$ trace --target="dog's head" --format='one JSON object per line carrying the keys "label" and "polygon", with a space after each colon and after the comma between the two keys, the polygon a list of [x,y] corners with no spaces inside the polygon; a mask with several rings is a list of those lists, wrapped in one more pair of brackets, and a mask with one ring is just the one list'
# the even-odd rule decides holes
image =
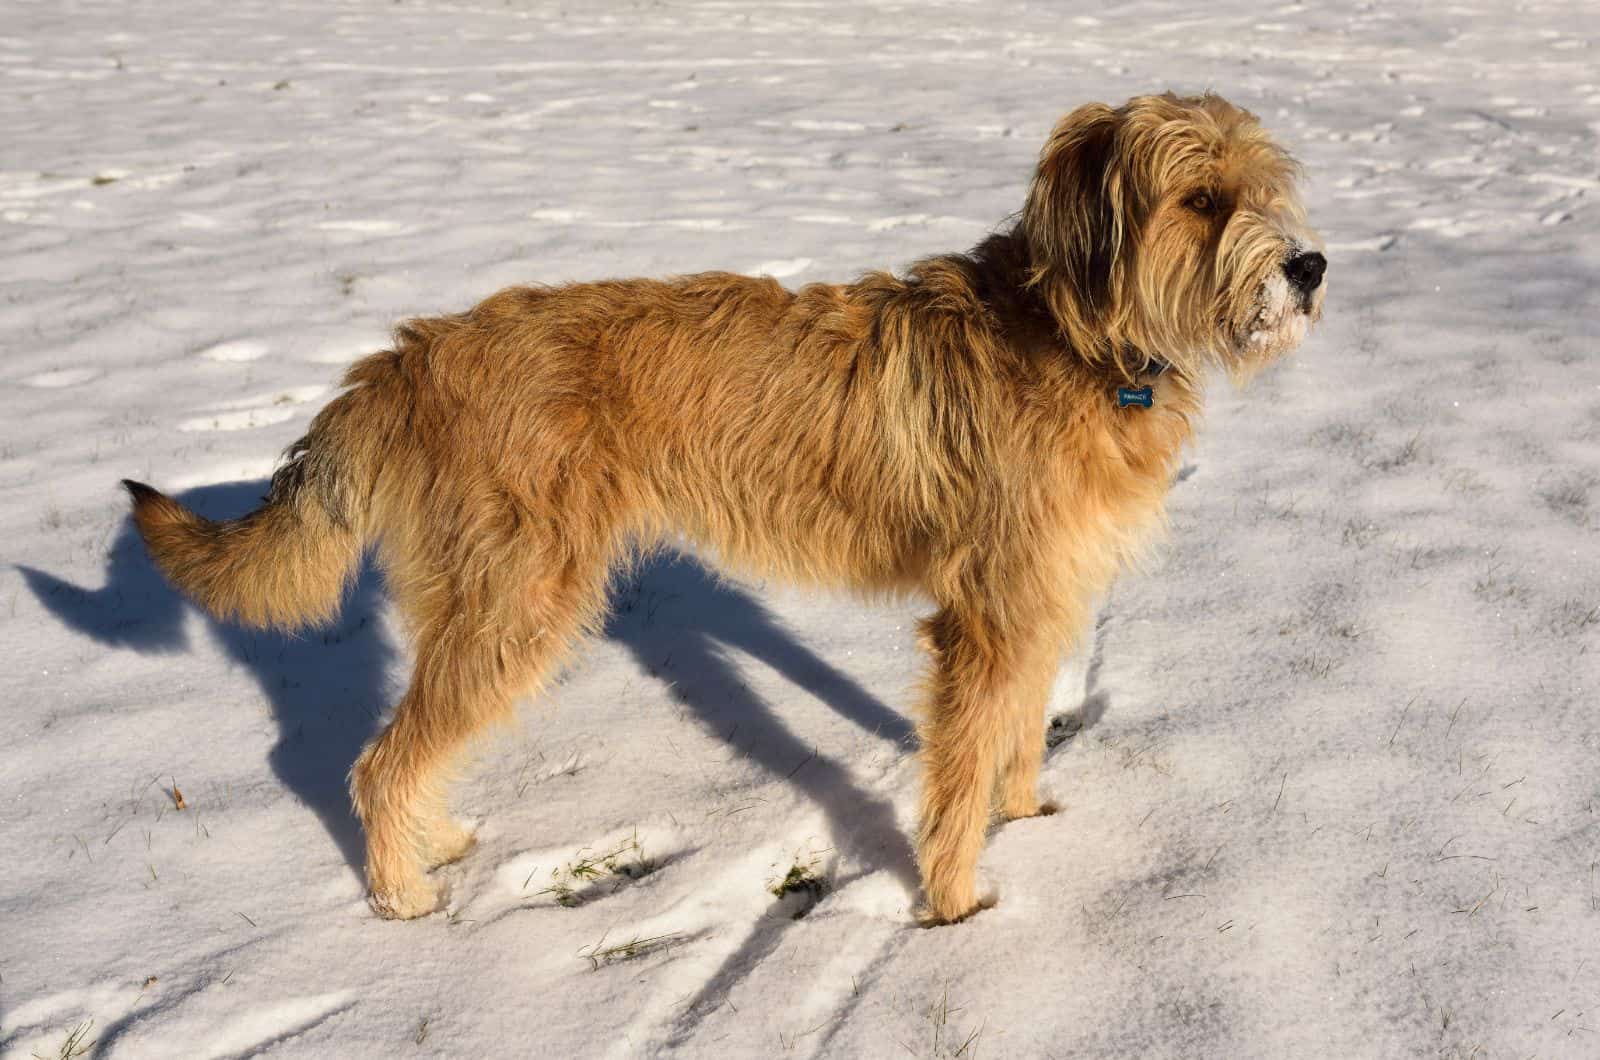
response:
{"label": "dog's head", "polygon": [[1223,366],[1238,380],[1299,343],[1322,310],[1325,262],[1319,237],[1307,226],[1294,186],[1298,166],[1263,132],[1254,116],[1213,95],[1186,98],[1171,95],[1138,97],[1117,109],[1096,103],[1076,109],[1058,123],[1044,149],[1019,224],[1029,253],[1029,281],[1044,299],[1066,338],[1086,358],[1110,363],[1130,377],[1155,359],[1196,378],[1209,363]]}

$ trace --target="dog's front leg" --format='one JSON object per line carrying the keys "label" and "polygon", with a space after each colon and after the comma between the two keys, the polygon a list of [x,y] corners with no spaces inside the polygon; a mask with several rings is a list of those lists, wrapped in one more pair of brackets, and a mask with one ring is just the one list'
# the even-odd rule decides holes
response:
{"label": "dog's front leg", "polygon": [[997,798],[1000,816],[1007,821],[1055,813],[1056,805],[1039,799],[1039,776],[1044,756],[1048,706],[1061,655],[1058,642],[1041,638],[1031,646],[1032,655],[1022,661],[1014,691],[1007,704],[1011,711],[1008,747],[1000,765]]}
{"label": "dog's front leg", "polygon": [[1054,813],[1057,805],[1039,799],[1038,784],[1052,707],[1068,706],[1081,717],[1088,695],[1094,643],[1095,607],[1090,603],[1069,601],[1062,620],[1063,634],[1058,638],[1039,636],[1029,643],[1036,654],[1026,660],[1013,705],[1017,712],[1013,732],[1015,739],[1001,767],[997,795],[1000,814],[1006,821]]}
{"label": "dog's front leg", "polygon": [[922,753],[925,770],[919,855],[928,921],[946,923],[962,919],[980,908],[975,877],[998,775],[1003,767],[1029,789],[1025,795],[1007,796],[1005,809],[1037,813],[1037,757],[1018,756],[1024,742],[1043,737],[1028,712],[1042,714],[1042,704],[1060,647],[1056,636],[1003,628],[989,618],[948,607],[922,623],[922,638],[934,660],[929,702],[922,730]]}

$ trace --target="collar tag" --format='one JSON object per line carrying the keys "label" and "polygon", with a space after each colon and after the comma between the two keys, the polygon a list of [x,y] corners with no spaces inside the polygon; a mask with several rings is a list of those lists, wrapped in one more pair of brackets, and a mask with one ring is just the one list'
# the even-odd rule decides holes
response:
{"label": "collar tag", "polygon": [[1136,405],[1149,409],[1153,407],[1153,387],[1149,386],[1135,388],[1125,387],[1119,387],[1117,393],[1118,407],[1123,408]]}

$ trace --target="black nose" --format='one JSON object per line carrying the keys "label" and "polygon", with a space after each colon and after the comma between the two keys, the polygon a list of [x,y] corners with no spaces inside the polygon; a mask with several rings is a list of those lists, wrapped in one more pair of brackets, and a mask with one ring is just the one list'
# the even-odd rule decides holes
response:
{"label": "black nose", "polygon": [[1326,260],[1323,254],[1312,251],[1293,254],[1284,264],[1284,271],[1291,284],[1303,294],[1309,294],[1315,291],[1322,281],[1326,267]]}

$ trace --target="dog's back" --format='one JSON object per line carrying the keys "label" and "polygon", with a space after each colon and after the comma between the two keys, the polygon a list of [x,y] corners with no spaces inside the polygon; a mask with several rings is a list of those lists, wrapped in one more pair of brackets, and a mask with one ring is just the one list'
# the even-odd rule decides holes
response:
{"label": "dog's back", "polygon": [[[739,567],[796,580],[889,590],[919,579],[929,545],[957,506],[979,520],[1012,418],[992,414],[1001,367],[971,290],[955,290],[949,276],[907,281],[876,273],[853,285],[814,285],[792,293],[770,280],[710,272],[671,281],[636,280],[503,290],[465,315],[412,321],[399,330],[394,368],[408,384],[407,437],[393,453],[376,493],[382,506],[410,512],[418,501],[477,510],[462,490],[486,492],[533,522],[579,523],[584,536],[648,544],[679,532]],[[430,479],[426,491],[407,487],[422,474]]]}

